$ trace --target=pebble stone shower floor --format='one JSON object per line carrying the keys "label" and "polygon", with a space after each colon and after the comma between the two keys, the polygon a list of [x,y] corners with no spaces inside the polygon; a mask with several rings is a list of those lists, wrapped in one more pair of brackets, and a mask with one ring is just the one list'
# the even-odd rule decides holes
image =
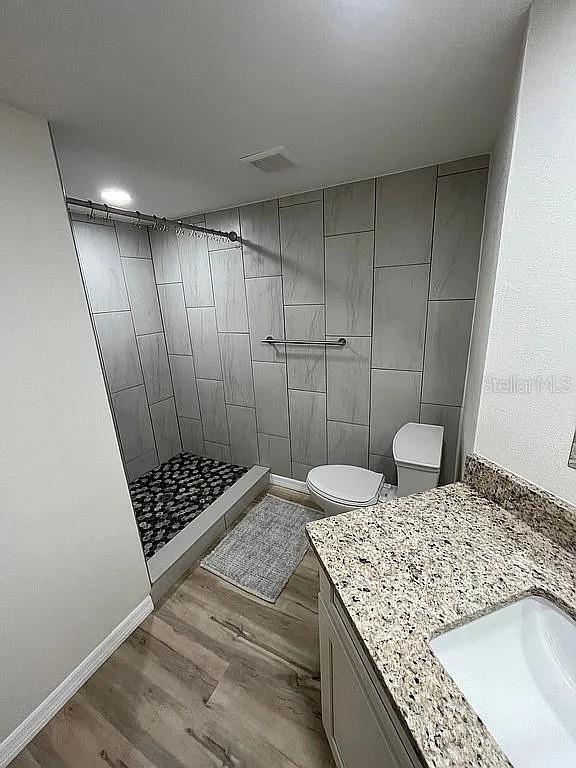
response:
{"label": "pebble stone shower floor", "polygon": [[210,458],[197,456],[189,453],[181,453],[130,483],[129,487],[145,557],[149,559],[189,523],[197,517],[213,502],[247,472],[248,468],[230,464]]}

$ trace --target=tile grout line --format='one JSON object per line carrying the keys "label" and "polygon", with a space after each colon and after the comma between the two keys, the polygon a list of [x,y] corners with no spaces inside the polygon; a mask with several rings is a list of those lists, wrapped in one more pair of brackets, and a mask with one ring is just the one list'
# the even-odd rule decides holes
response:
{"label": "tile grout line", "polygon": [[374,348],[374,320],[376,297],[375,292],[376,262],[376,238],[378,222],[378,179],[376,179],[374,185],[374,199],[373,203],[374,209],[374,234],[373,245],[372,268],[372,291],[371,314],[371,331],[369,356],[368,387],[368,447],[367,468],[370,468],[370,454],[372,434],[372,377]]}
{"label": "tile grout line", "polygon": [[421,423],[421,414],[422,410],[421,406],[423,397],[425,375],[424,375],[426,360],[427,335],[431,285],[432,271],[432,263],[434,244],[434,240],[436,225],[436,212],[438,189],[438,176],[439,166],[436,166],[436,177],[434,193],[433,213],[430,244],[430,258],[428,274],[428,285],[425,322],[424,327],[424,342],[422,358],[422,367],[418,408],[418,422]]}
{"label": "tile grout line", "polygon": [[[323,187],[322,192],[322,238],[323,260],[323,269],[324,283],[323,287],[324,301],[324,338],[326,338],[327,322],[328,309],[327,300],[327,271],[326,248],[326,210],[325,189]],[[324,359],[325,389],[326,391],[324,404],[325,434],[326,445],[325,454],[325,462],[330,463],[330,450],[329,445],[328,422],[328,356],[326,348],[324,348]]]}
{"label": "tile grout line", "polygon": [[[114,223],[114,234],[124,282],[128,304],[130,308],[130,319],[133,332],[140,369],[142,377],[142,382],[140,386],[144,386],[144,393],[146,401],[151,430],[158,461],[160,460],[159,454],[157,437],[154,428],[154,422],[152,417],[151,404],[144,374],[144,367],[142,362],[142,358],[138,342],[134,320],[132,306],[128,289],[128,283],[126,274],[122,260],[120,245],[116,223]],[[146,233],[148,244],[149,242],[149,234],[147,229]],[[154,264],[152,263],[153,274],[155,279]],[[155,288],[158,300],[159,300],[156,283]],[[152,251],[149,243],[151,257],[152,259]]]}
{"label": "tile grout line", "polygon": [[[208,237],[205,235],[206,261],[210,286],[210,290],[212,297],[213,305],[206,307],[200,307],[208,309],[212,308],[214,312],[214,321],[216,326],[216,314],[214,292],[210,253],[208,241]],[[198,396],[198,400],[203,447],[203,454],[206,455],[206,442],[204,421],[198,388],[198,381],[200,377],[198,377],[196,367],[196,361],[193,362],[196,381],[196,387]],[[190,330],[190,317],[188,311],[188,307],[186,307],[186,320],[190,339],[192,354],[194,351],[192,340],[192,334]],[[216,342],[218,346],[218,359],[220,359],[218,335],[216,331]],[[206,223],[204,217],[204,224]]]}
{"label": "tile grout line", "polygon": [[[281,209],[293,206],[280,206],[280,201],[277,197],[278,236],[281,279],[281,290],[282,296],[281,315],[284,338],[286,338],[285,287],[284,253],[283,247]],[[292,429],[292,424],[288,382],[289,352],[287,345],[284,345],[284,371],[285,383],[287,423],[290,475],[293,476],[293,462]]]}
{"label": "tile grout line", "polygon": [[[281,295],[282,303],[280,308],[281,316],[281,323],[283,331],[283,338],[286,338],[285,295],[283,253],[280,208],[279,199],[277,198],[276,212],[277,220],[278,250],[280,265],[281,289]],[[291,425],[291,415],[288,390],[288,350],[286,345],[283,345],[284,349],[283,365],[286,384],[286,405],[288,441],[288,452],[289,456],[288,461],[290,468],[290,475],[293,476],[292,463],[292,457],[293,453],[292,448]]]}
{"label": "tile grout line", "polygon": [[[168,345],[166,335],[166,330],[163,310],[157,281],[156,284],[156,290],[164,339],[164,343],[168,360],[168,367],[174,402],[174,410],[181,450],[183,450],[183,444],[180,423],[178,416],[175,393],[173,373],[169,358]],[[156,281],[156,267],[153,256],[152,242],[150,238],[150,230],[148,229],[147,234],[149,247],[151,255],[153,272],[155,281]],[[174,240],[176,251],[176,257],[181,278],[182,278],[182,271],[179,252],[177,235],[174,235]],[[191,353],[192,349],[187,320],[186,321],[186,327]],[[182,281],[182,295],[185,306],[184,289]],[[154,422],[152,422],[153,430],[156,439],[156,434],[154,428]],[[165,284],[179,284],[177,283],[162,283]],[[160,456],[158,451],[158,458],[160,461]],[[184,305],[185,316],[186,310]]]}

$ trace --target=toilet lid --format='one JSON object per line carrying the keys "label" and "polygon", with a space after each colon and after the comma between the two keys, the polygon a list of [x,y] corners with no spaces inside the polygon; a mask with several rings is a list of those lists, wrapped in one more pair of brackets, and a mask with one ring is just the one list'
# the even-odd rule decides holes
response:
{"label": "toilet lid", "polygon": [[334,501],[362,505],[366,505],[377,502],[378,490],[384,475],[363,468],[345,465],[325,465],[314,468],[308,473],[307,480],[308,485],[320,494]]}

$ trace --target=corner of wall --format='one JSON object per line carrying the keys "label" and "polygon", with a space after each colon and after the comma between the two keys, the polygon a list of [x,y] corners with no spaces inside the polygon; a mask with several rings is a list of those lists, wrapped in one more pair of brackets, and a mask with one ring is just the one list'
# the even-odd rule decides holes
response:
{"label": "corner of wall", "polygon": [[477,280],[476,297],[464,395],[460,424],[456,464],[456,477],[461,477],[466,455],[475,451],[478,419],[481,405],[483,381],[491,328],[494,294],[510,170],[516,133],[518,105],[526,46],[529,17],[528,13],[516,67],[516,73],[508,105],[497,134],[491,156],[484,220],[481,254]]}

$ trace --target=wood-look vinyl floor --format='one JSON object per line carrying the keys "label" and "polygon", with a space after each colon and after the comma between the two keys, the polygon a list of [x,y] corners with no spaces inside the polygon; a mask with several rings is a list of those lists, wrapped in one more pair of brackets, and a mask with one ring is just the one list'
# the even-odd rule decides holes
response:
{"label": "wood-look vinyl floor", "polygon": [[[309,551],[274,606],[238,589],[198,567],[187,574],[160,603],[152,614],[93,676],[11,764],[11,768],[279,768],[335,768],[321,724],[317,623],[318,572],[315,558]],[[315,507],[307,495],[272,487],[268,492]]]}

